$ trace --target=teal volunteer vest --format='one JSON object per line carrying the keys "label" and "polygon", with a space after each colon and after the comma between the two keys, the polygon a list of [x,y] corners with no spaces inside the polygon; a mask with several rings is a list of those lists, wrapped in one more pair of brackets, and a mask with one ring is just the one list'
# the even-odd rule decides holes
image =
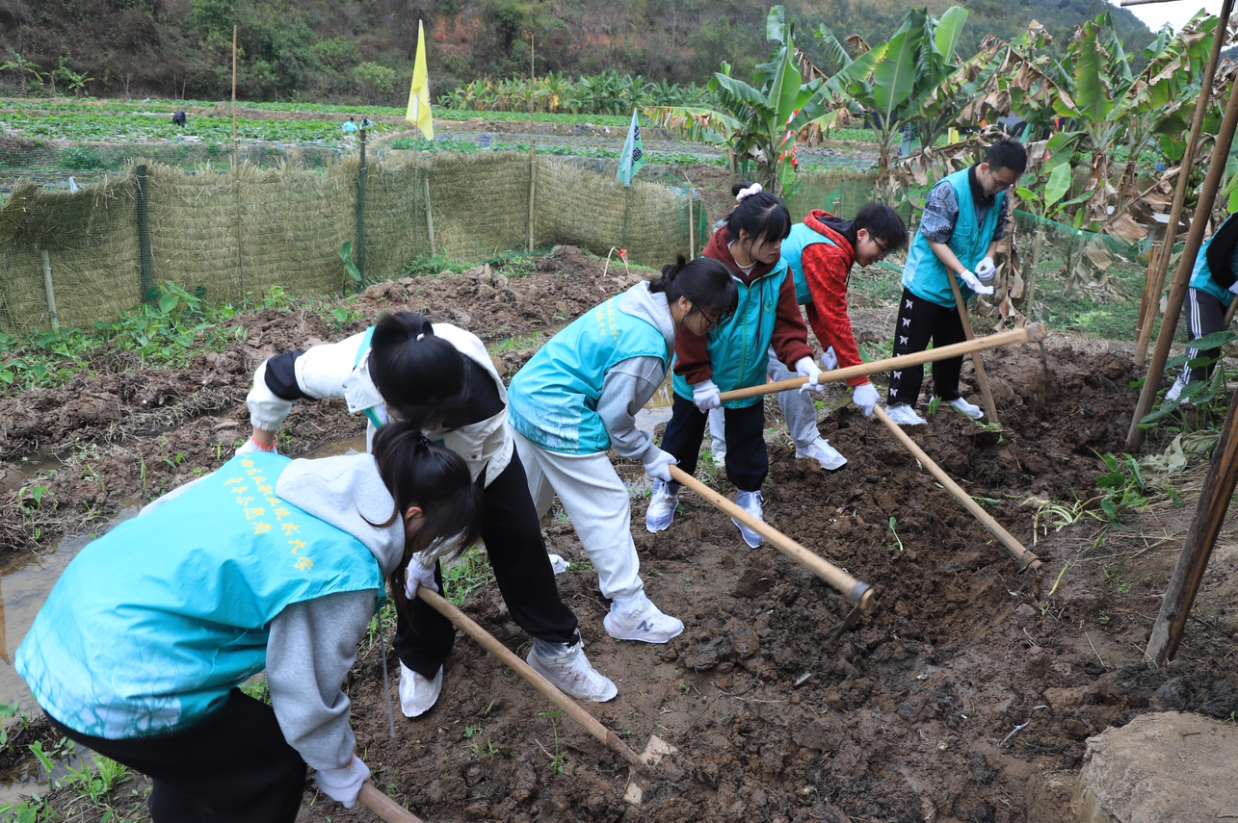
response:
{"label": "teal volunteer vest", "polygon": [[797,301],[801,305],[809,305],[813,302],[803,267],[803,255],[808,246],[819,244],[838,246],[833,240],[813,230],[802,222],[792,227],[789,237],[782,242],[781,253],[782,259],[790,269],[795,282]]}

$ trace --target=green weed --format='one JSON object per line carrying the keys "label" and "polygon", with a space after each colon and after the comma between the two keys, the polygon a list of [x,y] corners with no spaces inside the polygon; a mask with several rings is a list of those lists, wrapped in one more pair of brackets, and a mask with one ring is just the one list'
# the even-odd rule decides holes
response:
{"label": "green weed", "polygon": [[474,545],[443,570],[443,579],[446,598],[455,605],[460,606],[476,591],[493,583],[494,579],[493,571],[484,550],[480,547]]}

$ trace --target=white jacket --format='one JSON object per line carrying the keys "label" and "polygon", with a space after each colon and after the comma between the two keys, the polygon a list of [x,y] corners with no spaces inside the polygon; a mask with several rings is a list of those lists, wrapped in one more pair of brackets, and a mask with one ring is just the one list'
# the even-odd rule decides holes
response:
{"label": "white jacket", "polygon": [[[451,343],[456,349],[486,370],[495,382],[503,409],[492,417],[451,431],[425,431],[428,438],[442,440],[443,445],[464,458],[475,481],[484,470],[484,484],[488,485],[509,466],[513,449],[513,441],[504,423],[507,415],[507,391],[482,342],[472,333],[448,323],[435,323],[432,327],[435,335]],[[363,332],[335,343],[321,344],[310,348],[295,360],[294,367],[297,384],[302,392],[317,399],[344,399],[351,415],[372,409],[382,423],[388,419],[385,401],[369,377],[367,352],[358,357],[367,335]],[[265,379],[266,361],[257,370],[247,400],[252,426],[259,429],[277,432],[292,409],[292,402],[276,396],[268,387]],[[372,420],[367,426],[367,448],[372,444],[375,429]]]}

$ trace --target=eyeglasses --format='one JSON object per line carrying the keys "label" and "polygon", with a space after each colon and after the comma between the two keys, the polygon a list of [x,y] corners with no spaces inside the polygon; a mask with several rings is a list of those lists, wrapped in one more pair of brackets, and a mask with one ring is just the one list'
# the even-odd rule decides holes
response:
{"label": "eyeglasses", "polygon": [[694,310],[696,314],[705,320],[707,331],[717,327],[721,323],[723,318],[719,315],[712,316],[706,313],[704,310],[698,308]]}

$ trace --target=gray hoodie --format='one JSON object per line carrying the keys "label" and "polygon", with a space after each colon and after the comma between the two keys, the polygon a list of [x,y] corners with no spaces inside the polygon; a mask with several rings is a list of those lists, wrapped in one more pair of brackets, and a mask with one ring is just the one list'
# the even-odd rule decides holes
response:
{"label": "gray hoodie", "polygon": [[[342,691],[343,682],[355,661],[358,645],[368,628],[378,600],[373,590],[332,595],[291,605],[271,622],[267,649],[267,675],[273,709],[286,740],[314,769],[332,769],[349,765],[355,749],[355,737],[349,722],[350,699]],[[406,543],[402,516],[387,526],[370,525],[389,521],[396,505],[382,480],[372,454],[357,454],[313,460],[299,459],[287,466],[276,483],[276,495],[318,518],[355,536],[373,553],[386,577],[399,566]]]}
{"label": "gray hoodie", "polygon": [[[658,448],[649,434],[636,428],[635,415],[653,396],[665,378],[667,369],[657,357],[635,357],[620,362],[607,373],[596,409],[610,435],[612,448],[622,457],[647,462],[657,454]],[[665,294],[649,292],[649,283],[643,282],[628,289],[620,298],[619,308],[622,312],[652,323],[662,334],[670,351],[674,346],[674,325]]]}

